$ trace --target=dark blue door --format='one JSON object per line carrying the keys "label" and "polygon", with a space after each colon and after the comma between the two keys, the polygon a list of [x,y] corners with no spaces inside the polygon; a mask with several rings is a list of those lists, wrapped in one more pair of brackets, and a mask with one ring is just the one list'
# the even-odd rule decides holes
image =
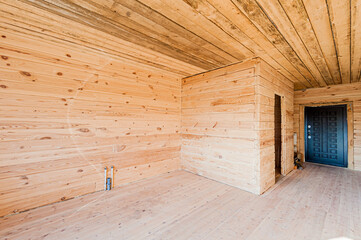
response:
{"label": "dark blue door", "polygon": [[339,105],[335,106],[315,107],[305,107],[305,131],[306,161],[343,167],[347,167],[347,114],[347,109],[346,105]]}

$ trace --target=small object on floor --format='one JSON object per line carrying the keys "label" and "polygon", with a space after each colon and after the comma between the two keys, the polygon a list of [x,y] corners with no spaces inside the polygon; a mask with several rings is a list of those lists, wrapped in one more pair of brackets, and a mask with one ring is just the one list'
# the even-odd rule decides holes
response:
{"label": "small object on floor", "polygon": [[300,155],[301,154],[295,153],[294,156],[294,161],[295,169],[300,169],[300,170],[304,169],[304,167],[302,163],[300,157],[299,159]]}

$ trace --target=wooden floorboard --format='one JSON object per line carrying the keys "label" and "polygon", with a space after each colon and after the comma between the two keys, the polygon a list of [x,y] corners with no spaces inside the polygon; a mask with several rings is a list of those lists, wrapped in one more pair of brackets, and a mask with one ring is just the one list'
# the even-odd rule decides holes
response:
{"label": "wooden floorboard", "polygon": [[361,239],[361,172],[313,164],[308,164],[304,170],[297,170],[283,179],[279,184],[264,195],[258,196],[212,180],[183,171],[177,171],[123,186],[107,192],[98,192],[63,202],[50,205],[0,219],[0,239],[7,239],[197,239],[330,239],[344,237],[352,239]]}

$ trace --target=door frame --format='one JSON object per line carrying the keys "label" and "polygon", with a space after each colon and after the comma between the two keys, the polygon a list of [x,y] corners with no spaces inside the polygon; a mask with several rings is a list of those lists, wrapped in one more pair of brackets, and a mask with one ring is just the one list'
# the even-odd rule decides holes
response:
{"label": "door frame", "polygon": [[[280,112],[281,116],[280,117],[281,139],[280,166],[280,172],[281,176],[285,176],[287,174],[286,171],[284,164],[286,164],[286,140],[287,140],[285,136],[287,136],[286,133],[286,127],[285,122],[286,124],[285,98],[284,96],[278,93],[274,93],[274,104],[275,102],[276,95],[280,97]],[[275,114],[275,106],[273,106],[273,114]],[[273,135],[273,140],[275,140],[275,135]],[[276,163],[276,152],[275,154],[275,162]],[[275,164],[274,165],[274,169],[276,169],[275,166],[277,165]],[[274,145],[275,147],[275,143],[274,141]]]}
{"label": "door frame", "polygon": [[353,110],[353,102],[347,101],[343,102],[337,102],[321,103],[317,103],[305,104],[299,105],[300,111],[300,126],[299,124],[300,129],[299,133],[300,135],[298,139],[299,150],[302,155],[302,161],[305,162],[305,107],[329,106],[340,105],[347,105],[347,111],[346,115],[347,119],[346,121],[347,127],[347,155],[348,169],[354,169],[354,159],[353,136],[354,131]]}

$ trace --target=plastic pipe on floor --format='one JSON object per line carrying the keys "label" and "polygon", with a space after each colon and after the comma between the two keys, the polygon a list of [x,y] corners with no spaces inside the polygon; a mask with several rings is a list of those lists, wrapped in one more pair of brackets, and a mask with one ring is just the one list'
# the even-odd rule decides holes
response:
{"label": "plastic pipe on floor", "polygon": [[105,180],[104,185],[104,189],[106,192],[107,188],[107,167],[105,167],[104,170],[105,171],[104,174]]}
{"label": "plastic pipe on floor", "polygon": [[112,189],[114,186],[114,177],[113,179],[114,175],[114,166],[111,166],[111,182],[112,180],[111,185]]}

